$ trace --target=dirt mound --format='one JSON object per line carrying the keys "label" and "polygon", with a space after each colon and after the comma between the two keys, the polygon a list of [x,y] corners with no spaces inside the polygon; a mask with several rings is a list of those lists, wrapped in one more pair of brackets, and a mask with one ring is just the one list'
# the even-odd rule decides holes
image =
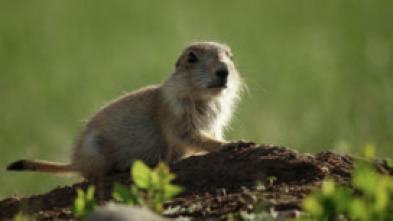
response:
{"label": "dirt mound", "polygon": [[[343,185],[349,185],[351,171],[353,167],[353,161],[352,157],[327,151],[315,155],[299,153],[295,150],[284,147],[263,145],[252,149],[242,149],[231,151],[213,152],[203,156],[194,156],[181,161],[171,166],[171,171],[177,175],[175,183],[187,188],[183,194],[166,203],[166,217],[188,216],[197,219],[216,218],[223,219],[229,214],[240,210],[249,211],[257,205],[261,205],[266,208],[272,207],[277,210],[300,209],[301,200],[313,189],[320,186],[322,180],[327,176],[331,177],[337,182]],[[48,193],[27,198],[10,198],[0,201],[0,220],[13,217],[19,210],[29,213],[34,213],[38,220],[74,220],[71,210],[71,206],[76,194],[76,188],[86,189],[89,184],[84,182],[68,187],[56,188]],[[130,184],[129,172],[112,175],[105,180],[106,200],[111,199],[110,194],[115,181],[125,184]],[[377,168],[388,171],[387,166],[382,162],[376,164]],[[256,181],[259,181],[265,185],[256,185]]]}

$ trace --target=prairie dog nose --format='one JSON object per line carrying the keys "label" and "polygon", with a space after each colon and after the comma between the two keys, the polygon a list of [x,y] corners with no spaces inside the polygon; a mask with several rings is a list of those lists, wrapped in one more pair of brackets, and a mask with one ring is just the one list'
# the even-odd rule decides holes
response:
{"label": "prairie dog nose", "polygon": [[221,79],[223,79],[221,80],[227,79],[229,73],[227,68],[225,67],[223,68],[221,68],[216,71],[216,75]]}

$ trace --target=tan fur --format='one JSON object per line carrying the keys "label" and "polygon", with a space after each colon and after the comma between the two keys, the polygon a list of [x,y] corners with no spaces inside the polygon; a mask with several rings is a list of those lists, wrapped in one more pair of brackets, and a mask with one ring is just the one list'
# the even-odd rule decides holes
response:
{"label": "tan fur", "polygon": [[[64,171],[74,170],[80,172],[87,180],[96,180],[111,171],[128,169],[134,159],[141,159],[151,166],[162,160],[168,163],[173,163],[181,158],[194,153],[212,151],[228,143],[223,138],[223,129],[228,125],[242,85],[242,81],[231,58],[231,53],[228,46],[212,42],[200,42],[189,45],[183,52],[177,61],[175,70],[162,84],[148,87],[135,91],[116,100],[103,108],[89,120],[77,140],[71,164],[64,167]],[[226,68],[229,72],[227,83],[223,86],[216,71]],[[189,62],[190,51],[196,56],[197,62]]]}

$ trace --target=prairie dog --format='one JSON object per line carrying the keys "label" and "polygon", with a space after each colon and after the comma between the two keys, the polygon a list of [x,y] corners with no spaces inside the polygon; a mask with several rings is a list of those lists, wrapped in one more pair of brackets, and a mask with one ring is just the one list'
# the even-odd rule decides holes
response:
{"label": "prairie dog", "polygon": [[67,164],[34,160],[19,160],[9,165],[7,170],[26,170],[57,173],[66,172],[78,172],[88,180],[95,181],[112,171],[121,170],[127,170],[135,159],[141,159],[152,167],[160,161],[172,163],[192,153],[212,151],[230,143],[223,139],[223,130],[228,125],[238,99],[243,82],[233,62],[230,48],[223,44],[212,42],[197,42],[186,47],[178,59],[173,72],[162,84],[150,86],[137,90],[122,97],[105,106],[89,119],[76,142],[71,163]]}

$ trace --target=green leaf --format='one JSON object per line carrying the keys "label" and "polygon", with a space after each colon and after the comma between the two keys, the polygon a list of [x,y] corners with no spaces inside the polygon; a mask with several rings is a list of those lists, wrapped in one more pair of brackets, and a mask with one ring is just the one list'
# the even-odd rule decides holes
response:
{"label": "green leaf", "polygon": [[180,186],[168,184],[166,186],[165,184],[164,191],[164,200],[169,199],[181,193],[182,191],[183,193],[184,188]]}
{"label": "green leaf", "polygon": [[321,189],[323,194],[326,196],[332,196],[335,192],[335,184],[333,180],[325,180],[322,184],[322,185]]}
{"label": "green leaf", "polygon": [[153,203],[154,211],[155,211],[160,214],[162,213],[163,209],[163,200],[159,194],[156,194],[153,199]]}
{"label": "green leaf", "polygon": [[129,203],[131,197],[130,194],[130,190],[126,187],[116,182],[114,186],[114,190],[112,194],[113,198],[118,201],[125,203]]}
{"label": "green leaf", "polygon": [[79,218],[81,218],[89,214],[90,212],[94,210],[95,205],[94,192],[94,188],[93,186],[89,186],[87,192],[88,193],[83,192],[81,189],[77,189],[77,197],[74,201],[73,206],[73,211],[75,216]]}
{"label": "green leaf", "polygon": [[74,200],[73,207],[73,211],[75,216],[78,217],[82,217],[83,215],[83,211],[85,207],[85,202],[83,198],[79,198],[78,196],[78,198]]}
{"label": "green leaf", "polygon": [[149,167],[144,163],[140,160],[135,160],[133,164],[132,171],[132,177],[135,184],[140,188],[146,189],[150,188],[151,184],[151,171]]}
{"label": "green leaf", "polygon": [[374,145],[369,143],[370,144],[366,144],[363,149],[363,157],[367,159],[368,160],[372,160],[375,156],[375,149]]}
{"label": "green leaf", "polygon": [[374,194],[376,190],[377,182],[378,177],[376,173],[373,169],[364,166],[354,171],[352,177],[352,181],[354,186],[365,192],[365,194],[372,195]]}
{"label": "green leaf", "polygon": [[319,202],[317,198],[313,196],[309,196],[303,200],[303,208],[308,212],[314,216],[317,217],[321,216],[323,213],[323,208],[321,204]]}
{"label": "green leaf", "polygon": [[145,204],[143,197],[143,195],[139,189],[134,185],[130,187],[130,193],[131,199],[134,205],[137,205],[144,206]]}
{"label": "green leaf", "polygon": [[160,183],[161,181],[157,170],[152,170],[150,174],[150,184],[148,188],[146,189],[149,191],[153,191],[157,189],[158,187],[159,189]]}
{"label": "green leaf", "polygon": [[391,169],[393,169],[393,159],[387,159],[386,162],[387,162],[387,166]]}
{"label": "green leaf", "polygon": [[162,183],[169,184],[174,178],[175,180],[175,175],[171,173],[169,168],[164,162],[160,162],[157,166],[155,170],[157,173],[159,177],[160,180],[161,178]]}
{"label": "green leaf", "polygon": [[349,209],[351,216],[357,220],[368,220],[369,208],[367,208],[363,200],[361,199],[353,199],[349,205]]}
{"label": "green leaf", "polygon": [[85,202],[85,194],[82,189],[78,189],[76,190],[77,196],[72,206],[73,211],[75,215],[75,217],[83,217],[84,215],[84,210],[86,205]]}
{"label": "green leaf", "polygon": [[94,185],[93,187],[92,185],[88,187],[86,195],[86,200],[89,201],[94,201],[94,196],[95,190]]}
{"label": "green leaf", "polygon": [[350,204],[354,198],[353,191],[352,192],[349,188],[337,186],[336,190],[333,195],[331,195],[335,208],[336,212],[343,213],[347,212]]}
{"label": "green leaf", "polygon": [[375,196],[375,202],[373,206],[375,211],[380,213],[384,211],[388,205],[389,201],[388,182],[389,181],[387,177],[379,176],[379,181],[375,189],[375,193],[374,198]]}
{"label": "green leaf", "polygon": [[270,182],[273,182],[277,180],[278,179],[274,176],[271,176],[267,178]]}
{"label": "green leaf", "polygon": [[114,190],[112,194],[113,198],[118,201],[122,202],[129,205],[143,205],[143,201],[142,196],[141,196],[139,191],[135,185],[131,186],[131,188],[129,188],[118,183],[115,183]]}

